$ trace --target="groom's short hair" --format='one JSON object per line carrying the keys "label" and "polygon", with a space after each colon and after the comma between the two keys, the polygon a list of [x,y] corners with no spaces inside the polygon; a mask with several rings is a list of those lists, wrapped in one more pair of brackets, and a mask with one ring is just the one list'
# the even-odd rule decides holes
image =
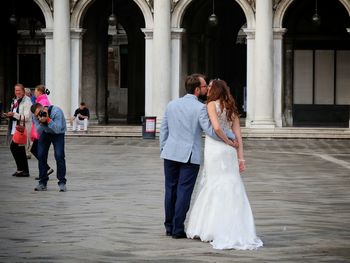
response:
{"label": "groom's short hair", "polygon": [[185,81],[185,88],[187,93],[190,94],[194,94],[195,89],[201,85],[200,79],[198,78],[202,78],[205,79],[205,76],[202,74],[196,73],[188,76],[187,77]]}

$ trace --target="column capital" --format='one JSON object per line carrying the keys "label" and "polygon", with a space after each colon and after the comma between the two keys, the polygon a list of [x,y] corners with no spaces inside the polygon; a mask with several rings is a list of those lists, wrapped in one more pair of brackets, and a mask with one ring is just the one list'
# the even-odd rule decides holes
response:
{"label": "column capital", "polygon": [[85,29],[81,28],[72,28],[70,29],[71,33],[71,39],[81,39],[84,34],[86,31]]}
{"label": "column capital", "polygon": [[246,35],[247,35],[247,39],[255,39],[255,29],[244,28],[243,30]]}
{"label": "column capital", "polygon": [[153,29],[145,28],[141,28],[141,30],[144,34],[145,35],[145,39],[153,39]]}
{"label": "column capital", "polygon": [[187,31],[183,28],[171,28],[171,39],[181,39],[182,37],[182,35]]}
{"label": "column capital", "polygon": [[[147,3],[149,7],[152,12],[154,11],[154,0],[146,0],[146,4]],[[170,0],[171,4],[171,11],[172,13],[175,7],[178,3],[181,0]]]}
{"label": "column capital", "polygon": [[283,35],[287,32],[287,29],[285,28],[273,28],[273,38],[276,39],[283,39]]}
{"label": "column capital", "polygon": [[45,39],[53,39],[53,29],[51,28],[42,28],[41,31],[45,36]]}

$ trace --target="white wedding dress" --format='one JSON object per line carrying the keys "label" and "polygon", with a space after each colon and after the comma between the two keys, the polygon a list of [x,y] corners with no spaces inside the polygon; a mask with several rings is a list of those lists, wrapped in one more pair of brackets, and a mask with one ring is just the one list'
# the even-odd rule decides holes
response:
{"label": "white wedding dress", "polygon": [[[188,238],[198,238],[206,242],[210,242],[214,249],[225,249],[250,250],[255,249],[263,245],[262,241],[256,236],[254,221],[250,205],[240,176],[236,149],[220,141],[217,141],[207,136],[205,138],[204,161],[204,167],[199,182],[197,195],[190,213],[188,224],[186,232]],[[230,124],[227,120],[225,110],[221,113],[218,101],[216,103],[216,108],[220,125],[224,129],[230,129]]]}

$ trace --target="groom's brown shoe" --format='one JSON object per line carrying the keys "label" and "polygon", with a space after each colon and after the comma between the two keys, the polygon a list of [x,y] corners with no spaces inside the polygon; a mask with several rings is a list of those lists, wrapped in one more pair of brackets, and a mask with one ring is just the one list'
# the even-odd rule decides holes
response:
{"label": "groom's brown shoe", "polygon": [[172,238],[177,239],[187,238],[186,233],[182,233],[180,234],[176,234],[172,235]]}

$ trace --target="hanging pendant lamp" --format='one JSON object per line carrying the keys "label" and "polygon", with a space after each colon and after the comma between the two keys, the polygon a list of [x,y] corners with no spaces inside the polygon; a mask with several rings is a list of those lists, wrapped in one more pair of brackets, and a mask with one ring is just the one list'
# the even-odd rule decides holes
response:
{"label": "hanging pendant lamp", "polygon": [[112,7],[111,14],[108,18],[108,35],[117,35],[117,27],[116,29],[117,23],[117,18],[115,14],[114,13],[114,0],[111,0],[111,5]]}
{"label": "hanging pendant lamp", "polygon": [[315,0],[315,13],[312,17],[312,22],[316,25],[320,25],[321,21],[320,15],[318,13],[318,0]]}
{"label": "hanging pendant lamp", "polygon": [[215,14],[215,0],[212,1],[213,5],[213,10],[212,8],[213,12],[212,10],[213,13],[209,16],[208,21],[210,26],[214,27],[218,25],[218,19],[216,15]]}

